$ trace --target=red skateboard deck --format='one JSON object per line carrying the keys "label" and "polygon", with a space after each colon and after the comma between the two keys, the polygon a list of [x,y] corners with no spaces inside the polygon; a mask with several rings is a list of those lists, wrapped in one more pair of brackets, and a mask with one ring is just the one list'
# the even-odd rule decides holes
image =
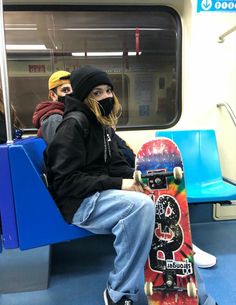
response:
{"label": "red skateboard deck", "polygon": [[145,266],[145,292],[147,296],[149,305],[198,305],[198,301],[193,258],[192,241],[189,217],[188,205],[186,197],[185,183],[183,173],[183,164],[180,152],[176,144],[168,138],[157,138],[143,144],[136,157],[136,172],[136,180],[150,187],[153,193],[145,192],[152,197],[156,207],[156,214],[154,235],[148,259]]}

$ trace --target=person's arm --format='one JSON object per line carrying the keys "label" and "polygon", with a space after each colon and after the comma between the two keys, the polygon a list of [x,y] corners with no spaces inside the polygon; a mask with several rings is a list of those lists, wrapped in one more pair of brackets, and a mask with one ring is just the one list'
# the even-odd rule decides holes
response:
{"label": "person's arm", "polygon": [[62,120],[62,116],[59,114],[53,114],[45,119],[41,122],[41,126],[42,136],[46,143],[49,144],[52,140],[53,139],[56,132],[57,127],[58,127]]}

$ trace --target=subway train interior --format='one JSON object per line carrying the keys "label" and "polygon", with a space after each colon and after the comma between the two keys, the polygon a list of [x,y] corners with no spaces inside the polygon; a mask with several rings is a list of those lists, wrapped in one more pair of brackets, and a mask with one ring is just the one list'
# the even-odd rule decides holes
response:
{"label": "subway train interior", "polygon": [[[38,173],[44,147],[30,147],[38,134],[32,123],[32,116],[37,103],[48,99],[48,79],[52,73],[58,70],[72,71],[88,64],[94,65],[108,73],[114,85],[114,89],[122,105],[122,114],[119,119],[117,132],[136,153],[144,142],[159,136],[168,137],[176,142],[182,153],[193,241],[198,247],[216,257],[216,264],[210,268],[200,268],[207,290],[219,305],[236,304],[236,92],[236,1],[176,0],[148,0],[144,1],[88,0],[0,0],[2,6],[1,87],[15,109],[24,129],[23,138],[18,146],[9,137],[7,144],[0,145],[0,217],[1,221],[0,264],[0,305],[102,305],[108,274],[112,268],[115,252],[113,247],[114,237],[109,235],[95,235],[83,230],[79,231],[64,221]],[[143,272],[140,276],[140,298],[136,305],[148,305],[144,291]]]}

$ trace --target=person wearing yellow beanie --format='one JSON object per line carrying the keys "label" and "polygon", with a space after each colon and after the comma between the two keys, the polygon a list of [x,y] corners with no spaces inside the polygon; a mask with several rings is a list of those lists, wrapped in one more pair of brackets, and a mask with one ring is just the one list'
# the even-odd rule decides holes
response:
{"label": "person wearing yellow beanie", "polygon": [[49,101],[43,101],[39,103],[36,107],[34,112],[32,121],[34,126],[38,129],[37,135],[45,140],[46,143],[49,143],[53,137],[55,133],[56,129],[62,120],[64,112],[65,95],[72,93],[72,89],[70,83],[70,72],[61,70],[53,73],[50,77],[48,81],[48,88],[49,92],[48,93]]}

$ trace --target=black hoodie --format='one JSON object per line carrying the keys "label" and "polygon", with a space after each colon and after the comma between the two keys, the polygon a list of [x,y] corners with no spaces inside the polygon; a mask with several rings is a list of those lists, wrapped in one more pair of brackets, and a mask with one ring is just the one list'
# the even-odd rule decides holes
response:
{"label": "black hoodie", "polygon": [[106,128],[98,122],[93,112],[83,103],[72,97],[66,96],[64,119],[58,127],[54,138],[45,151],[44,156],[50,191],[54,198],[65,219],[71,223],[74,213],[76,212],[84,198],[96,192],[111,189],[121,189],[122,183],[122,178],[132,178],[133,174],[133,170],[128,164],[118,149],[116,141],[113,139],[114,131],[110,128]]}

